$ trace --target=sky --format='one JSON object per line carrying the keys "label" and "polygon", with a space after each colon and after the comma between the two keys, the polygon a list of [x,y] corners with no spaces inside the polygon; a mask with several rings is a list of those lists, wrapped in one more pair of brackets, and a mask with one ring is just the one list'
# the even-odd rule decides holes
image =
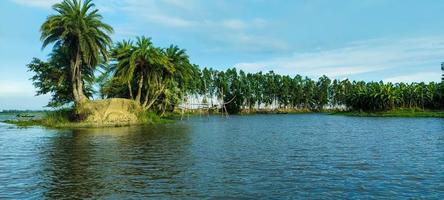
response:
{"label": "sky", "polygon": [[[143,36],[151,37],[156,46],[165,47],[174,44],[186,49],[192,62],[203,67],[210,67],[221,70],[233,67],[249,72],[266,71],[272,70],[281,74],[308,76],[315,79],[325,74],[333,79],[343,79],[348,78],[352,80],[401,82],[439,81],[441,77],[440,64],[444,59],[444,1],[427,0],[421,1],[411,0],[231,0],[95,0],[94,2],[107,23],[114,27],[113,42]],[[46,60],[51,48],[41,49],[39,28],[47,16],[55,13],[50,7],[59,0],[0,0],[0,109],[41,109],[48,103],[49,95],[35,96],[35,90],[30,79],[32,73],[27,71],[26,65],[35,57]]]}

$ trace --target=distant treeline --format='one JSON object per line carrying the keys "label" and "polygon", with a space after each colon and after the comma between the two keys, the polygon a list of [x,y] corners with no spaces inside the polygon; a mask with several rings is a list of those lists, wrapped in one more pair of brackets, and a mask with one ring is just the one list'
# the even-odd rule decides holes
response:
{"label": "distant treeline", "polygon": [[444,109],[444,84],[440,83],[396,83],[370,82],[343,80],[331,80],[327,77],[323,76],[316,80],[298,75],[291,77],[287,75],[280,75],[271,71],[267,73],[260,72],[256,73],[246,73],[241,70],[237,71],[235,68],[224,71],[220,71],[204,68],[193,80],[197,81],[196,85],[195,94],[210,97],[215,96],[223,98],[224,102],[234,99],[231,103],[227,105],[230,111],[237,112],[240,108],[249,109],[253,109],[262,105],[272,108],[279,108],[308,109],[318,111],[328,108],[333,109],[337,108],[367,111],[384,111],[399,108]]}
{"label": "distant treeline", "polygon": [[[187,88],[186,94],[204,97],[203,98],[204,103],[208,102],[215,97],[225,102],[231,102],[226,105],[229,112],[234,113],[238,112],[242,109],[258,109],[262,107],[271,109],[278,108],[307,109],[315,111],[320,111],[326,109],[343,109],[369,111],[385,111],[399,108],[444,109],[444,83],[395,83],[371,82],[343,80],[332,80],[325,76],[320,77],[317,81],[309,78],[298,75],[291,77],[287,75],[280,75],[271,71],[267,73],[260,72],[256,73],[246,73],[241,70],[239,71],[234,68],[225,71],[221,71],[205,68],[201,70],[194,68],[193,77],[186,83]],[[105,92],[108,95],[129,98],[126,92],[121,93]],[[123,84],[120,89],[114,85],[112,90],[125,91]]]}
{"label": "distant treeline", "polygon": [[43,110],[19,110],[13,109],[10,109],[6,110],[1,110],[0,113],[9,113],[7,114],[11,113],[13,114],[16,113],[33,113],[42,112],[46,112]]}

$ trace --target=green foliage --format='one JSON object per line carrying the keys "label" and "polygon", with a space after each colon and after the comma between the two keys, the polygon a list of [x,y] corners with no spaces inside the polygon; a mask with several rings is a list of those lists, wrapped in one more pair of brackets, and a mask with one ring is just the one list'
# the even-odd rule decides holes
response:
{"label": "green foliage", "polygon": [[42,124],[44,124],[46,126],[53,127],[58,126],[62,124],[67,124],[73,122],[75,118],[73,114],[74,112],[72,108],[63,108],[65,109],[61,109],[53,111],[48,111],[42,119]]}
{"label": "green foliage", "polygon": [[[42,125],[48,127],[62,127],[66,125],[73,124],[73,109],[69,108],[63,108],[65,109],[61,109],[53,111],[45,111],[43,115],[41,117],[33,118],[26,119],[20,118],[14,120],[10,120],[2,121],[5,123],[17,125],[19,127],[23,127],[40,126]],[[41,112],[37,113],[35,114],[41,114],[39,113]]]}
{"label": "green foliage", "polygon": [[162,118],[154,112],[148,111],[142,111],[144,112],[139,113],[138,118],[140,124],[157,124],[168,123],[172,121]]}
{"label": "green foliage", "polygon": [[105,74],[113,74],[103,86],[102,91],[103,96],[110,97],[130,98],[135,100],[140,103],[144,110],[152,110],[156,111],[162,115],[167,111],[172,111],[187,95],[199,93],[202,85],[201,72],[198,66],[191,64],[185,50],[173,45],[165,49],[160,48],[153,45],[150,38],[143,37],[137,37],[137,41],[135,44],[130,40],[126,40],[117,43],[111,51],[112,63]]}
{"label": "green foliage", "polygon": [[354,82],[349,86],[350,90],[345,94],[346,98],[345,105],[353,110],[372,111],[386,111],[401,108],[410,108],[433,109],[443,109],[443,94],[444,87],[443,83],[439,84],[433,82],[428,84],[422,83],[414,83],[410,84],[400,83],[396,84],[379,82],[372,82],[366,83],[361,81],[359,82]]}
{"label": "green foliage", "polygon": [[342,112],[332,113],[334,115],[359,116],[362,117],[429,117],[440,118],[444,118],[444,112],[440,111],[434,111],[418,109],[412,109],[404,108],[402,109],[398,109],[387,111],[368,112],[352,111]]}
{"label": "green foliage", "polygon": [[316,84],[315,101],[316,109],[319,110],[323,110],[324,106],[328,104],[329,102],[329,95],[328,97],[329,92],[329,90],[328,92],[331,82],[331,81],[328,77],[324,75],[325,76],[320,77],[317,83]]}
{"label": "green foliage", "polygon": [[[37,90],[36,96],[37,95],[51,94],[51,99],[47,106],[52,107],[59,107],[70,103],[74,100],[72,90],[72,83],[69,76],[70,72],[69,63],[69,57],[66,48],[61,47],[53,49],[49,59],[47,62],[34,58],[27,66],[29,71],[33,72],[34,74],[31,78],[34,86]],[[93,92],[92,88],[94,75],[92,70],[86,70],[89,68],[81,68],[84,75],[84,82],[87,83],[84,89],[86,96],[92,96]]]}
{"label": "green foliage", "polygon": [[[73,97],[64,97],[60,103],[64,103],[69,99],[73,99],[76,103],[86,99],[83,82],[88,78],[83,76],[85,73],[90,75],[94,73],[94,68],[103,60],[107,61],[107,52],[108,48],[111,44],[111,39],[108,34],[113,32],[112,27],[102,22],[102,17],[94,7],[92,0],[86,0],[82,3],[76,0],[65,0],[60,3],[54,4],[53,9],[57,13],[47,17],[46,21],[42,24],[40,29],[43,48],[50,44],[54,44],[54,52],[61,50],[65,51],[63,54],[66,59],[63,60],[64,64],[63,68],[59,72],[64,78],[59,80],[59,82],[52,82],[52,84],[56,84],[60,82],[66,82],[60,84],[71,85],[70,90]],[[64,89],[68,88],[66,85]]]}
{"label": "green foliage", "polygon": [[94,3],[90,0],[86,0],[82,3],[77,0],[65,0],[60,3],[54,4],[53,8],[58,14],[48,16],[46,20],[42,25],[40,29],[41,33],[41,38],[44,47],[54,42],[55,47],[64,46],[69,49],[69,55],[73,56],[80,52],[81,60],[88,66],[93,67],[100,63],[101,56],[107,57],[107,47],[112,43],[109,34],[113,32],[113,28],[107,24],[102,22],[102,16],[98,13],[98,9],[94,9]]}
{"label": "green foliage", "polygon": [[34,126],[38,126],[42,124],[41,121],[42,120],[6,120],[4,121],[3,122],[3,123],[12,124],[17,126],[18,127],[22,128],[26,128]]}
{"label": "green foliage", "polygon": [[242,84],[235,68],[231,69],[228,69],[225,74],[225,78],[226,83],[223,84],[227,87],[223,94],[224,103],[226,103],[226,108],[228,113],[233,114],[239,113],[240,112],[244,97],[243,92],[243,86]]}

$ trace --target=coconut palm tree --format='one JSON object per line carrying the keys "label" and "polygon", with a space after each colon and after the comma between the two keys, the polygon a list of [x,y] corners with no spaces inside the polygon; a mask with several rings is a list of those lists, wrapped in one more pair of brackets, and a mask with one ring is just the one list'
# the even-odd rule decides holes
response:
{"label": "coconut palm tree", "polygon": [[113,28],[107,24],[102,22],[102,17],[98,12],[91,0],[86,0],[82,3],[77,0],[65,0],[52,6],[57,14],[48,16],[46,20],[41,26],[40,30],[41,34],[41,39],[43,43],[42,48],[53,43],[55,48],[62,46],[66,47],[69,51],[70,73],[74,102],[78,103],[88,99],[84,92],[82,72],[82,67],[94,68],[100,62],[102,58],[107,59],[107,50],[111,43],[111,38],[108,36],[113,32]]}
{"label": "coconut palm tree", "polygon": [[128,88],[128,92],[130,99],[134,99],[133,95],[132,86],[132,79],[134,71],[131,71],[130,60],[134,47],[132,41],[128,40],[124,40],[120,42],[117,42],[113,49],[111,50],[111,54],[112,60],[116,63],[111,66],[114,66],[114,77],[121,83],[126,84]]}
{"label": "coconut palm tree", "polygon": [[[167,57],[169,62],[175,69],[173,77],[172,77],[177,84],[169,84],[169,86],[176,85],[178,93],[176,97],[185,101],[187,95],[199,93],[203,95],[207,92],[207,88],[206,81],[201,75],[199,67],[190,63],[189,57],[186,53],[186,49],[181,49],[175,45],[170,45],[169,47],[163,50],[163,54]],[[168,88],[169,92],[174,88]],[[172,105],[173,109],[175,105]]]}
{"label": "coconut palm tree", "polygon": [[178,82],[179,86],[183,92],[187,92],[183,90],[189,90],[191,86],[191,84],[193,77],[193,72],[192,65],[189,60],[189,58],[187,54],[185,49],[180,49],[178,46],[174,45],[169,45],[171,46],[163,50],[163,54],[167,57],[169,62],[173,65],[175,69],[174,78],[176,82]]}
{"label": "coconut palm tree", "polygon": [[133,99],[133,86],[135,86],[136,93],[134,100],[140,104],[145,109],[149,109],[165,89],[175,70],[174,66],[169,62],[168,57],[163,54],[162,50],[154,46],[150,38],[142,36],[137,38],[135,43],[128,40],[125,40],[117,43],[110,53],[115,63],[115,71],[114,78],[127,85],[130,98]]}

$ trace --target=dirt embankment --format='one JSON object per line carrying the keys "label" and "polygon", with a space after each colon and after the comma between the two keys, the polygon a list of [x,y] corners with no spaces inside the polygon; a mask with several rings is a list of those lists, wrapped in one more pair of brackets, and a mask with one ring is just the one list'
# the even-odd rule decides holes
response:
{"label": "dirt embankment", "polygon": [[142,110],[139,104],[132,100],[119,98],[112,98],[110,99],[89,101],[82,104],[76,108],[76,113],[80,118],[82,122],[84,122],[99,125],[117,125],[134,124],[138,123],[138,115]]}

